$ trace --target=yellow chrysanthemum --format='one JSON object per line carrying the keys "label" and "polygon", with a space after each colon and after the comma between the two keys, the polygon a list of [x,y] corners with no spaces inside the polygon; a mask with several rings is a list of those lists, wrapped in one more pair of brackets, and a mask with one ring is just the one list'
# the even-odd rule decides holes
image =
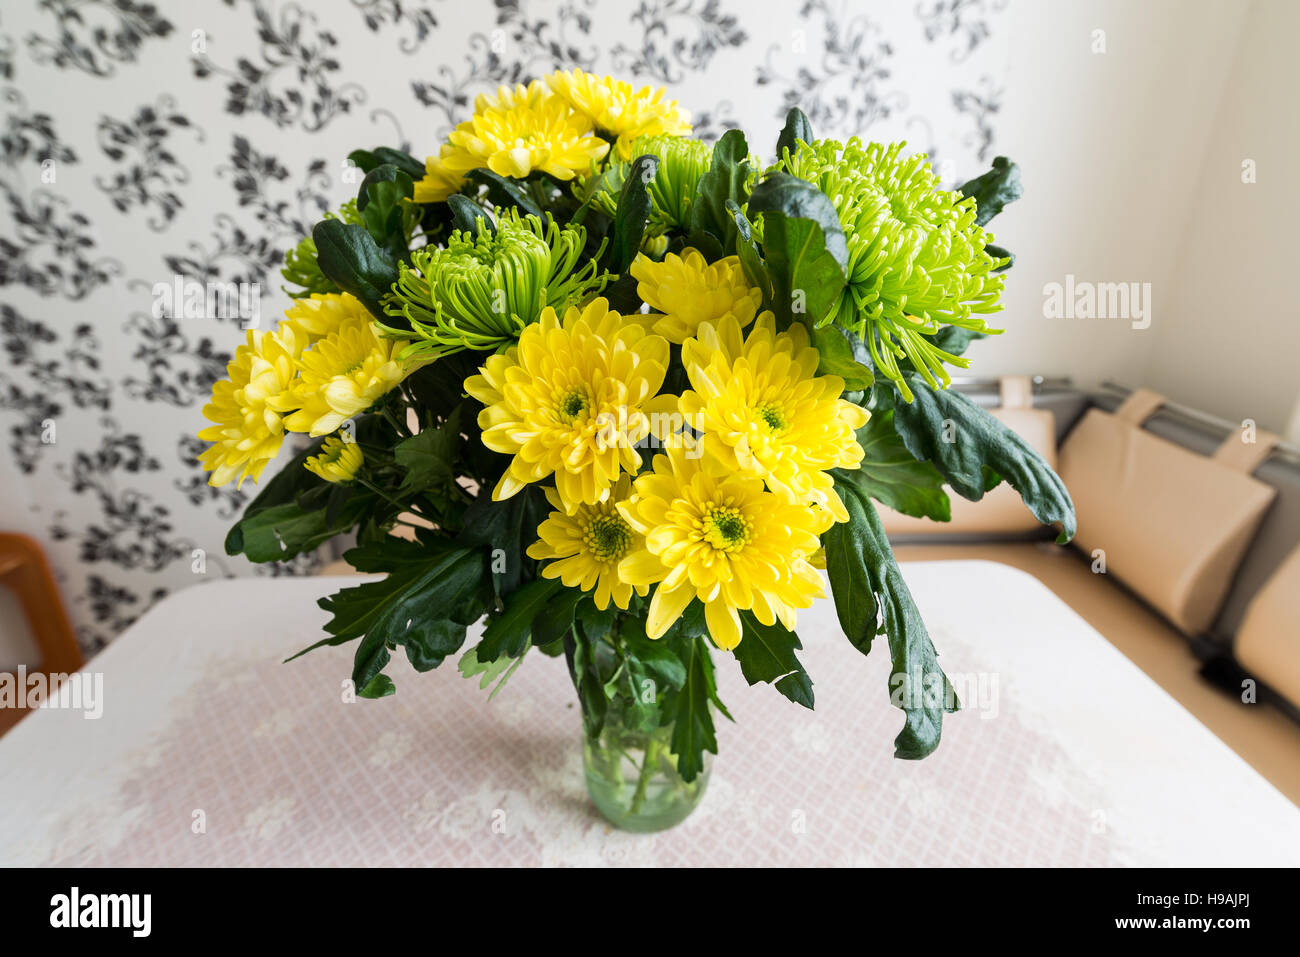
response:
{"label": "yellow chrysanthemum", "polygon": [[305,344],[311,345],[350,322],[369,322],[372,318],[363,303],[350,293],[336,294],[314,294],[309,297],[297,299],[285,313],[285,324],[292,326],[300,335]]}
{"label": "yellow chrysanthemum", "polygon": [[377,337],[368,316],[349,321],[308,348],[298,360],[299,378],[293,390],[273,405],[283,411],[295,410],[284,421],[287,429],[319,436],[333,432],[347,419],[367,409],[418,367],[419,363],[404,363],[397,358],[407,342]]}
{"label": "yellow chrysanthemum", "polygon": [[[626,500],[630,493],[630,476],[624,474],[615,486],[610,498],[603,503],[579,506],[572,515],[567,515],[558,493],[551,489],[545,490],[548,500],[556,510],[538,528],[539,539],[527,549],[528,556],[538,560],[552,559],[542,570],[543,577],[551,579],[559,578],[565,586],[594,592],[594,602],[599,609],[606,610],[611,599],[619,609],[627,609],[634,588],[632,584],[623,580],[618,573],[619,562],[627,555],[644,548],[644,540],[617,511],[617,503]],[[637,594],[644,596],[649,588],[643,584],[635,587]]]}
{"label": "yellow chrysanthemum", "polygon": [[329,483],[348,483],[354,478],[364,462],[364,456],[358,444],[336,436],[330,436],[323,441],[319,454],[307,458],[304,463],[304,467]]}
{"label": "yellow chrysanthemum", "polygon": [[636,91],[628,82],[575,70],[557,71],[547,78],[547,84],[576,110],[589,119],[599,132],[617,138],[618,155],[624,160],[633,159],[633,143],[638,137],[652,135],[690,135],[690,113],[678,107],[677,101],[667,100],[665,89],[646,86]]}
{"label": "yellow chrysanthemum", "polygon": [[570,515],[582,504],[593,505],[607,500],[622,471],[636,472],[642,460],[634,446],[652,432],[652,416],[675,413],[676,396],[657,396],[669,363],[668,342],[610,310],[606,299],[598,297],[584,308],[569,307],[562,321],[551,307],[543,309],[539,321],[524,328],[517,345],[489,358],[478,374],[465,380],[464,389],[485,406],[478,418],[485,447],[515,457],[493,492],[494,501],[509,498],[528,484],[554,474],[559,497]]}
{"label": "yellow chrysanthemum", "polygon": [[460,191],[466,182],[463,173],[455,173],[448,170],[443,163],[443,156],[456,149],[449,144],[442,144],[440,157],[426,157],[426,175],[414,184],[413,200],[417,203],[429,203],[445,201],[449,196]]}
{"label": "yellow chrysanthemum", "polygon": [[256,480],[281,447],[285,430],[282,416],[273,405],[290,388],[296,372],[295,360],[303,345],[293,328],[281,328],[273,332],[248,330],[246,344],[238,347],[227,369],[228,378],[214,383],[211,401],[203,409],[204,416],[215,424],[200,431],[197,438],[214,443],[198,457],[204,469],[213,473],[208,480],[212,486],[222,486],[237,478],[239,486],[247,477]]}
{"label": "yellow chrysanthemum", "polygon": [[773,313],[764,311],[744,339],[739,323],[730,315],[719,322],[701,324],[697,337],[685,342],[681,356],[694,390],[683,393],[680,408],[687,422],[704,433],[703,450],[726,470],[738,469],[759,476],[775,492],[792,501],[819,505],[841,522],[849,518],[827,468],[858,468],[865,453],[854,434],[868,420],[869,412],[841,398],[845,383],[838,375],[817,376],[819,355],[802,323],[794,323],[787,332],[776,333]]}
{"label": "yellow chrysanthemum", "polygon": [[725,316],[732,315],[743,329],[753,320],[762,301],[762,293],[748,284],[738,257],[730,256],[710,265],[697,250],[687,247],[680,256],[670,253],[659,263],[640,253],[629,269],[638,282],[637,294],[661,315],[651,314],[647,319],[653,332],[676,344],[681,344],[696,334],[701,323],[721,320]]}
{"label": "yellow chrysanthemum", "polygon": [[715,472],[701,458],[692,459],[686,450],[674,447],[654,459],[653,472],[636,478],[632,498],[618,507],[633,529],[645,537],[646,548],[624,558],[619,567],[620,578],[634,586],[659,583],[650,604],[646,626],[649,637],[660,637],[696,597],[704,604],[708,629],[715,643],[727,650],[741,642],[740,610],[750,610],[759,621],[769,625],[778,620],[793,631],[797,611],[824,594],[822,579],[809,560],[819,549],[819,535],[827,528],[826,513],[806,504],[793,502],[764,488],[762,480],[752,474]]}
{"label": "yellow chrysanthemum", "polygon": [[539,170],[565,181],[588,171],[594,162],[604,157],[610,146],[593,133],[589,120],[572,110],[564,99],[551,93],[538,80],[525,91],[513,92],[503,86],[495,98],[479,97],[480,110],[449,134],[450,149],[444,148],[439,158],[440,168],[452,177],[461,176],[473,169],[487,168],[502,176],[521,178]]}

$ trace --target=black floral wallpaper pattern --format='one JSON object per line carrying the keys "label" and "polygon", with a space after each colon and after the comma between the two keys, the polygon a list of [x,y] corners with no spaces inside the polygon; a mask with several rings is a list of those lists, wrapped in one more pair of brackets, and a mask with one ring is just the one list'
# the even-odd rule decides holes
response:
{"label": "black floral wallpaper pattern", "polygon": [[269,326],[288,304],[277,275],[285,249],[356,189],[344,158],[352,148],[391,144],[429,154],[482,91],[562,68],[579,67],[669,88],[694,114],[696,130],[711,138],[739,124],[757,152],[770,149],[788,106],[801,105],[820,134],[910,140],[954,184],[993,157],[1005,70],[1007,0],[803,0],[497,0],[470,4],[441,0],[337,0],[328,4],[267,0],[13,0],[0,13],[0,447],[0,528],[28,533],[47,546],[83,647],[93,654],[168,592],[222,576],[310,573],[324,556],[258,568],[224,556],[223,534],[251,489],[210,488],[194,460],[204,398],[244,335],[248,319],[157,309],[157,287],[182,281],[259,284],[262,322]]}

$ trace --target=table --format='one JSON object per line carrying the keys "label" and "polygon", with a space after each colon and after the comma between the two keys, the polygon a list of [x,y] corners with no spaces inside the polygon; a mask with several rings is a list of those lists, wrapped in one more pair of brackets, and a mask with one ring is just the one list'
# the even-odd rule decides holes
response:
{"label": "table", "polygon": [[104,675],[103,717],[92,721],[69,709],[33,712],[0,742],[0,864],[11,865],[1146,865],[1300,865],[1300,812],[1032,576],[993,562],[906,563],[904,571],[949,674],[964,682],[968,710],[947,718],[940,750],[922,762],[895,761],[891,744],[903,716],[888,703],[888,654],[883,642],[865,659],[842,638],[829,601],[800,614],[804,661],[815,682],[816,712],[793,705],[769,687],[748,688],[734,663],[717,654],[720,692],[737,722],[719,721],[719,754],[706,798],[694,815],[674,831],[641,837],[613,830],[591,809],[582,784],[579,715],[563,661],[532,653],[493,702],[449,663],[422,676],[394,656],[395,697],[344,702],[351,648],[325,648],[286,665],[280,660],[317,639],[324,616],[314,601],[358,578],[248,579],[198,585],[163,600],[88,666]]}

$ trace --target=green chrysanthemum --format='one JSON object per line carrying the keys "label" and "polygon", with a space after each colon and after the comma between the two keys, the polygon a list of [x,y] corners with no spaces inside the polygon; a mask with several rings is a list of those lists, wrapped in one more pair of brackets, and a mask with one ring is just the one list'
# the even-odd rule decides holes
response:
{"label": "green chrysanthemum", "polygon": [[586,232],[581,226],[558,226],[549,214],[543,219],[511,210],[503,214],[495,229],[483,228],[476,237],[462,231],[452,233],[445,248],[426,246],[412,254],[410,266],[403,264],[394,292],[383,302],[386,315],[405,318],[411,329],[382,327],[387,334],[413,340],[401,357],[435,358],[464,350],[492,351],[514,344],[523,328],[536,321],[547,305],[559,312],[601,291],[609,277],[597,267],[598,254],[579,267],[586,241]]}
{"label": "green chrysanthemum", "polygon": [[969,360],[946,353],[927,338],[946,324],[992,334],[982,315],[998,311],[1004,278],[993,271],[1007,263],[990,255],[985,248],[995,238],[975,223],[976,201],[941,188],[923,153],[902,157],[903,143],[865,145],[855,137],[844,144],[829,140],[798,144],[793,156],[787,153],[780,164],[787,171],[818,186],[831,200],[843,225],[848,247],[847,283],[836,306],[823,322],[833,321],[863,336],[879,371],[895,382],[908,402],[913,398],[897,362],[905,358],[934,387],[951,382],[944,363],[967,367]]}
{"label": "green chrysanthemum", "polygon": [[[281,274],[287,283],[300,287],[299,291],[283,290],[294,299],[307,298],[314,294],[336,294],[341,292],[338,286],[323,274],[318,263],[318,251],[312,236],[308,235],[299,241],[296,246],[287,251]],[[356,200],[349,200],[341,206],[337,213],[326,213],[324,219],[338,219],[347,224],[362,224],[363,219],[356,206]]]}
{"label": "green chrysanthemum", "polygon": [[[692,202],[700,179],[709,168],[712,155],[712,146],[694,138],[668,135],[655,135],[638,138],[632,145],[632,158],[650,154],[659,158],[654,179],[647,184],[652,202],[652,210],[646,231],[646,237],[657,237],[674,228],[688,227]],[[615,161],[604,173],[587,181],[583,199],[589,198],[593,205],[610,216],[614,215],[622,189],[631,166],[631,162]]]}

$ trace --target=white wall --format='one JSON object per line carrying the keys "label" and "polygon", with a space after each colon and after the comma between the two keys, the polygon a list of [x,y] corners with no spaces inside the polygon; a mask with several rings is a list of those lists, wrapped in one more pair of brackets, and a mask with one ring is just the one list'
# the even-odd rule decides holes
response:
{"label": "white wall", "polygon": [[[1295,44],[1300,32],[1300,5],[1292,0],[1256,0],[1245,22],[1235,62],[1217,112],[1189,206],[1190,214],[1178,245],[1175,282],[1166,299],[1172,321],[1158,324],[1147,379],[1149,386],[1236,422],[1248,417],[1273,430],[1292,428],[1294,439],[1300,439],[1300,421],[1290,423],[1293,413],[1300,413],[1300,311],[1295,292],[1300,251],[1300,112],[1295,99],[1298,91]],[[1242,183],[1242,163],[1247,159],[1255,162],[1256,183]]]}
{"label": "white wall", "polygon": [[[1285,431],[1296,407],[1300,332],[1295,302],[1284,290],[1294,271],[1300,197],[1294,159],[1300,152],[1294,95],[1298,85],[1293,46],[1300,24],[1300,5],[1290,0],[1151,2],[1098,1],[1081,3],[1019,3],[1011,20],[1011,64],[998,148],[1023,167],[1026,195],[993,223],[1001,241],[1019,255],[1004,299],[1007,335],[972,347],[977,373],[1026,372],[1069,376],[1086,385],[1107,379],[1161,390],[1174,399],[1234,421],[1251,416],[1263,427]],[[1122,319],[1048,319],[1043,316],[1044,284],[1063,281],[1068,273],[1087,281],[1152,283],[1152,322],[1146,330]],[[1240,175],[1244,157],[1258,161],[1259,183],[1243,186]],[[1097,29],[1105,31],[1106,53],[1092,52]]]}

